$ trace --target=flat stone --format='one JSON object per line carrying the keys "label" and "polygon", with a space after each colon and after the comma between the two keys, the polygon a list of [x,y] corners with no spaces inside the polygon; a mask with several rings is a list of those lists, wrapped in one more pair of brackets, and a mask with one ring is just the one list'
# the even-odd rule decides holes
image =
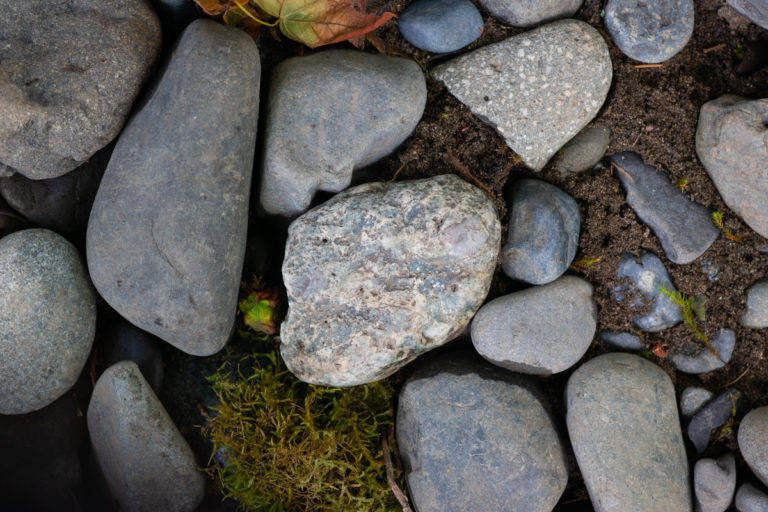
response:
{"label": "flat stone", "polygon": [[190,354],[204,356],[217,352],[227,343],[234,325],[246,239],[250,179],[255,148],[260,72],[258,51],[252,39],[242,31],[207,20],[196,20],[185,31],[168,66],[146,104],[134,115],[119,139],[105,173],[92,210],[86,239],[89,270],[98,292],[117,312],[136,326],[155,335]]}
{"label": "flat stone", "polygon": [[746,311],[740,319],[740,323],[746,327],[755,328],[763,328],[768,327],[768,279],[761,279],[750,286],[747,290]]}
{"label": "flat stone", "polygon": [[75,169],[118,135],[142,84],[148,76],[160,48],[160,25],[154,12],[144,0],[76,0],[53,2],[42,0],[2,1],[0,61],[3,67],[0,77],[0,162],[31,179],[55,178]]}
{"label": "flat stone", "polygon": [[555,186],[543,181],[531,179],[525,179],[515,183],[509,200],[511,211],[507,239],[502,251],[502,264],[504,272],[510,277],[533,284],[545,284],[553,281],[562,275],[573,261],[577,250],[580,226],[580,214],[578,205],[572,197]]}
{"label": "flat stone", "polygon": [[765,512],[768,508],[768,494],[761,490],[751,484],[747,483],[742,485],[736,494],[735,501],[735,507],[740,512]]}
{"label": "flat stone", "polygon": [[741,421],[738,432],[738,441],[739,449],[743,457],[747,464],[756,476],[761,480],[763,484],[768,485],[768,444],[765,442],[768,437],[768,407],[759,407],[749,412]]}
{"label": "flat stone", "polygon": [[575,20],[561,20],[472,51],[438,66],[430,74],[445,85],[451,93],[481,119],[494,127],[502,136],[509,147],[519,155],[527,166],[536,171],[541,170],[554,154],[592,120],[602,106],[611,84],[612,68],[607,45],[598,31],[586,23]]}
{"label": "flat stone", "polygon": [[702,342],[689,343],[681,347],[680,351],[672,354],[669,358],[678,370],[690,374],[698,374],[710,372],[722,367],[730,361],[736,341],[735,332],[730,329],[721,329],[707,340],[714,353]]}
{"label": "flat stone", "polygon": [[555,168],[563,174],[570,173],[580,173],[594,168],[604,156],[610,141],[610,128],[606,126],[598,126],[585,128],[562,148],[557,155],[554,162]]}
{"label": "flat stone", "polygon": [[108,368],[97,380],[87,412],[87,424],[96,457],[112,494],[120,504],[120,510],[125,512],[157,510],[173,512],[192,512],[203,499],[205,490],[205,479],[190,448],[136,365],[130,361],[123,361]]}
{"label": "flat stone", "polygon": [[43,408],[61,396],[74,385],[89,356],[96,329],[96,298],[81,257],[72,244],[53,232],[41,229],[27,229],[0,238],[0,414],[23,414]]}
{"label": "flat stone", "polygon": [[307,210],[316,191],[338,192],[350,186],[354,170],[367,166],[389,154],[409,136],[422,116],[426,102],[426,84],[421,68],[411,59],[368,54],[353,50],[330,50],[308,56],[287,59],[275,67],[266,111],[265,136],[260,203],[266,213],[292,217]]}
{"label": "flat stone", "polygon": [[748,19],[753,23],[765,29],[768,29],[768,1],[764,0],[727,0],[727,3],[742,15]]}
{"label": "flat stone", "polygon": [[574,276],[565,276],[549,284],[528,289],[498,298],[484,305],[475,316],[471,328],[471,339],[478,353],[493,364],[517,372],[541,375],[547,375],[563,371],[576,364],[590,346],[595,333],[597,317],[597,309],[592,297],[592,285],[586,281]]}
{"label": "flat stone", "polygon": [[510,25],[518,27],[527,27],[558,19],[571,17],[579,8],[584,0],[480,0],[481,5],[504,23]]}
{"label": "flat stone", "polygon": [[600,336],[601,340],[612,348],[621,350],[638,351],[643,350],[643,343],[640,337],[625,331],[617,331],[607,330],[600,332]]}
{"label": "flat stone", "polygon": [[697,512],[726,512],[733,499],[736,487],[736,471],[735,458],[731,452],[717,459],[701,459],[694,465],[694,486]]}
{"label": "flat stone", "polygon": [[704,452],[709,444],[710,435],[712,430],[723,426],[730,418],[735,417],[741,408],[742,395],[738,390],[732,389],[728,389],[709,402],[698,412],[694,415],[689,424],[687,430],[687,434],[698,453]]}
{"label": "flat stone", "polygon": [[596,512],[617,512],[663,510],[691,511],[692,503],[687,457],[680,427],[673,384],[665,372],[654,364],[638,356],[625,353],[609,353],[590,360],[575,371],[569,379],[565,392],[567,427],[577,462]]}
{"label": "flat stone", "polygon": [[470,353],[453,353],[433,360],[419,369],[404,385],[400,394],[397,415],[397,439],[413,504],[419,512],[457,512],[477,509],[479,503],[484,510],[517,510],[529,512],[548,512],[553,509],[565,488],[568,476],[565,454],[551,417],[549,406],[534,382],[525,377],[494,368]]}
{"label": "flat stone", "polygon": [[714,393],[708,390],[698,387],[686,387],[680,397],[680,408],[683,418],[688,419],[692,417],[698,412],[714,397]]}
{"label": "flat stone", "polygon": [[658,63],[670,59],[682,50],[692,36],[694,25],[694,0],[655,0],[651,2],[639,2],[635,0],[610,0],[606,3],[604,20],[606,30],[620,50],[629,57],[638,61],[648,63]]}
{"label": "flat stone", "polygon": [[501,227],[492,200],[485,192],[452,175],[443,175],[428,179],[406,182],[368,183],[347,190],[295,220],[290,226],[282,272],[290,307],[281,328],[281,352],[288,368],[300,379],[315,384],[334,386],[351,386],[385,378],[424,352],[439,346],[459,335],[469,323],[488,293],[500,248]]}
{"label": "flat stone", "polygon": [[473,42],[481,36],[484,28],[483,18],[475,6],[469,0],[418,0],[408,6],[398,18],[398,28],[402,36],[411,44],[417,48],[432,52],[441,53],[453,52]]}
{"label": "flat stone", "polygon": [[138,366],[142,374],[151,386],[155,393],[159,393],[162,385],[164,371],[162,355],[156,338],[122,319],[114,319],[103,331],[103,353],[104,363],[109,366],[122,361],[132,361]]}
{"label": "flat stone", "polygon": [[630,151],[609,156],[610,161],[619,168],[617,175],[625,190],[627,202],[633,209],[639,218],[650,227],[658,238],[668,259],[675,263],[684,264],[692,262],[707,250],[716,239],[720,232],[713,222],[709,209],[688,199],[681,191],[670,182],[667,174],[643,163],[639,155]]}
{"label": "flat stone", "polygon": [[768,99],[750,100],[739,96],[725,95],[703,105],[700,112],[696,135],[696,152],[704,167],[727,206],[732,210],[750,227],[763,237],[768,237],[768,183],[763,178],[763,174],[768,165],[768,153],[765,141],[765,123],[768,118]]}

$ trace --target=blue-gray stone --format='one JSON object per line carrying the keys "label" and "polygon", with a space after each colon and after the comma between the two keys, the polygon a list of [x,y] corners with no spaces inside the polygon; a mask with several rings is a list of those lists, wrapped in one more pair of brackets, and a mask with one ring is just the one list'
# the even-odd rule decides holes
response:
{"label": "blue-gray stone", "polygon": [[504,272],[511,278],[538,285],[552,282],[563,274],[572,262],[577,250],[580,226],[580,213],[577,203],[572,197],[555,186],[543,181],[532,179],[524,179],[515,184],[509,199],[511,212],[507,239],[502,251],[502,264]]}
{"label": "blue-gray stone", "polygon": [[713,259],[709,257],[705,257],[700,260],[700,266],[703,272],[706,272],[708,280],[713,282],[719,279],[718,275],[720,271],[719,267]]}
{"label": "blue-gray stone", "polygon": [[596,127],[588,127],[583,130],[566,144],[558,153],[554,159],[555,168],[563,174],[570,173],[579,173],[593,168],[603,157],[610,141],[610,129],[606,126],[598,126]]}
{"label": "blue-gray stone", "polygon": [[608,330],[600,332],[600,339],[614,349],[634,351],[640,351],[643,347],[643,343],[641,338],[629,332],[623,331],[617,331]]}
{"label": "blue-gray stone", "polygon": [[127,360],[137,364],[144,378],[148,381],[155,393],[159,393],[163,379],[163,360],[158,344],[159,340],[122,319],[114,319],[104,330],[102,336],[103,341],[104,361],[106,365],[110,366],[116,363]]}
{"label": "blue-gray stone", "polygon": [[729,362],[732,355],[736,340],[734,331],[730,329],[721,329],[708,339],[709,347],[702,341],[684,344],[679,352],[672,354],[669,358],[678,370],[685,373],[694,374],[706,373],[722,367]]}
{"label": "blue-gray stone", "polygon": [[735,458],[732,453],[728,453],[716,459],[701,459],[694,465],[694,484],[697,512],[725,512],[733,500],[736,486],[736,471]]}
{"label": "blue-gray stone", "polygon": [[694,26],[694,0],[655,0],[646,2],[634,0],[609,0],[605,7],[605,28],[615,43],[623,53],[633,59],[647,63],[658,63],[668,60],[681,51],[690,39]]}
{"label": "blue-gray stone", "polygon": [[684,418],[689,419],[695,415],[698,412],[714,397],[714,393],[705,389],[697,387],[687,387],[680,396],[680,407],[681,413]]}
{"label": "blue-gray stone", "polygon": [[740,319],[740,323],[746,327],[755,328],[763,328],[768,327],[768,279],[761,279],[753,284],[747,289],[746,310]]}
{"label": "blue-gray stone", "polygon": [[418,0],[407,7],[400,16],[398,20],[398,27],[401,34],[409,43],[418,48],[432,52],[441,53],[453,52],[475,41],[482,34],[484,26],[482,16],[475,6],[468,0]]}
{"label": "blue-gray stone", "polygon": [[768,1],[764,0],[727,0],[727,3],[742,15],[755,24],[765,29],[768,29]]}
{"label": "blue-gray stone", "polygon": [[768,511],[768,495],[762,490],[751,484],[747,483],[742,485],[736,494],[735,503],[734,502],[736,509],[740,512],[764,512]]}
{"label": "blue-gray stone", "polygon": [[635,296],[632,306],[644,307],[650,306],[651,310],[648,314],[633,316],[633,322],[638,328],[647,332],[657,332],[672,327],[682,321],[682,311],[679,305],[675,304],[667,294],[660,292],[661,287],[672,293],[677,292],[660,259],[651,253],[645,253],[638,260],[634,255],[625,253],[620,260],[618,271],[618,278],[626,277],[630,280],[629,288],[621,285],[614,290],[614,295],[617,300],[624,300],[628,298],[623,295],[628,292]]}
{"label": "blue-gray stone", "polygon": [[743,457],[747,464],[756,476],[761,480],[763,484],[768,485],[768,444],[765,439],[768,439],[768,405],[754,409],[744,416],[739,425],[738,436],[738,443],[739,449]]}
{"label": "blue-gray stone", "polygon": [[640,156],[632,152],[623,152],[608,157],[618,171],[614,174],[620,179],[626,192],[627,203],[631,206],[641,221],[649,225],[658,238],[668,259],[679,264],[686,264],[692,262],[709,248],[720,232],[713,222],[709,210],[703,206],[693,202],[683,195],[681,191],[670,182],[666,173],[657,170],[652,166],[644,164]]}
{"label": "blue-gray stone", "polygon": [[742,394],[738,390],[732,389],[728,389],[704,406],[691,420],[687,429],[687,434],[698,453],[704,452],[708,445],[711,431],[724,425],[731,418],[736,416],[740,410],[742,398]]}
{"label": "blue-gray stone", "polygon": [[540,24],[544,22],[572,16],[582,4],[584,0],[480,0],[481,4],[496,17],[506,24],[519,27],[527,27]]}
{"label": "blue-gray stone", "polygon": [[529,512],[548,512],[553,509],[566,486],[568,474],[564,451],[550,415],[549,405],[532,380],[491,366],[469,353],[453,353],[431,361],[416,371],[403,387],[399,399],[397,415],[397,439],[405,468],[407,482],[415,509],[421,512],[462,512],[470,510],[517,510]]}

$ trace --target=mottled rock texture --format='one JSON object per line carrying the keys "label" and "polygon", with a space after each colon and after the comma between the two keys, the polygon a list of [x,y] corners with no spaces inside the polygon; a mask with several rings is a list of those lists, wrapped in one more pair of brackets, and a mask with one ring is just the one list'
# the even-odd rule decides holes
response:
{"label": "mottled rock texture", "polygon": [[571,16],[577,11],[584,0],[480,0],[481,5],[506,24],[518,27],[528,27],[544,22]]}
{"label": "mottled rock texture", "polygon": [[754,328],[761,328],[768,327],[768,279],[761,279],[753,284],[747,289],[746,310],[740,321],[743,326]]}
{"label": "mottled rock texture", "polygon": [[751,484],[747,483],[742,485],[736,494],[735,501],[735,507],[740,512],[764,512],[768,510],[768,495],[762,490]]}
{"label": "mottled rock texture", "polygon": [[738,443],[740,452],[750,468],[757,477],[766,485],[768,485],[768,443],[765,442],[768,437],[768,407],[759,407],[749,412],[741,421],[738,431]]}
{"label": "mottled rock texture", "polygon": [[679,371],[692,374],[697,374],[709,372],[724,366],[730,361],[736,342],[735,332],[730,329],[720,329],[708,338],[708,346],[701,340],[691,343],[686,343],[681,346],[679,351],[669,356],[669,359]]}
{"label": "mottled rock texture", "polygon": [[468,0],[419,0],[409,5],[398,18],[398,28],[402,36],[415,47],[432,52],[440,53],[453,52],[473,42],[482,35],[484,24],[482,16],[475,6]]}
{"label": "mottled rock texture", "polygon": [[621,258],[617,274],[619,278],[626,278],[630,280],[630,285],[620,285],[614,289],[614,295],[617,300],[630,300],[625,295],[636,294],[631,305],[636,307],[640,310],[651,308],[648,312],[639,314],[633,317],[633,323],[640,329],[647,332],[657,332],[672,327],[682,321],[682,312],[680,306],[674,303],[668,295],[661,292],[661,287],[673,294],[677,291],[672,283],[666,270],[660,259],[652,253],[646,253],[638,258],[631,254],[625,253]]}
{"label": "mottled rock texture", "polygon": [[714,396],[714,393],[708,390],[698,387],[687,387],[680,396],[680,410],[683,418],[689,419],[702,409],[704,405],[708,403]]}
{"label": "mottled rock texture", "polygon": [[764,0],[727,0],[727,3],[746,18],[763,28],[768,29],[768,1]]}

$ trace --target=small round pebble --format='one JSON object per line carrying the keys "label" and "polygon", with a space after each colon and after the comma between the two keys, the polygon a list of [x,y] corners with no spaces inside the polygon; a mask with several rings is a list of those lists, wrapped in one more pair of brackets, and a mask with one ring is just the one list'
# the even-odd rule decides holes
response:
{"label": "small round pebble", "polygon": [[436,53],[446,53],[455,51],[470,44],[480,37],[484,26],[482,16],[476,7],[469,0],[418,0],[408,6],[400,16],[398,26],[401,34],[408,42],[417,48]]}
{"label": "small round pebble", "polygon": [[605,126],[598,126],[596,127],[589,127],[584,129],[562,148],[555,158],[554,164],[556,169],[563,174],[570,173],[579,173],[593,168],[604,156],[610,140],[610,129]]}
{"label": "small round pebble", "polygon": [[741,324],[747,327],[754,328],[761,328],[768,327],[768,279],[761,279],[750,286],[747,290],[746,311],[740,320]]}
{"label": "small round pebble", "polygon": [[687,387],[683,392],[680,398],[680,406],[681,412],[684,418],[689,419],[702,409],[714,396],[712,392],[703,388],[697,387]]}
{"label": "small round pebble", "polygon": [[740,512],[764,512],[768,511],[768,494],[751,484],[747,483],[742,485],[739,489],[736,495],[735,502],[736,509]]}
{"label": "small round pebble", "polygon": [[607,330],[600,333],[601,340],[612,348],[622,350],[637,351],[642,350],[643,344],[640,337],[625,331],[615,331]]}
{"label": "small round pebble", "polygon": [[725,512],[733,499],[736,485],[736,474],[735,459],[732,452],[716,459],[701,459],[694,466],[694,488],[697,512]]}
{"label": "small round pebble", "polygon": [[729,419],[736,416],[739,412],[742,398],[742,394],[738,390],[732,389],[728,389],[706,405],[695,415],[689,424],[687,430],[687,434],[698,453],[704,452],[709,444],[710,435],[712,430],[720,427],[726,424]]}

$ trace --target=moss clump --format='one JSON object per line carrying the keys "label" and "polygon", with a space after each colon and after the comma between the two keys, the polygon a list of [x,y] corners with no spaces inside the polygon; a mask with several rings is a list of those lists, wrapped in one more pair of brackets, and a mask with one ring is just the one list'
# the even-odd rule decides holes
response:
{"label": "moss clump", "polygon": [[319,387],[301,382],[285,369],[277,352],[256,357],[246,356],[238,362],[225,364],[209,379],[220,401],[202,432],[212,441],[218,461],[208,470],[226,497],[237,499],[245,509],[261,511],[372,511],[401,510],[387,480],[381,437],[391,432],[393,422],[391,385],[386,381],[344,389]]}

